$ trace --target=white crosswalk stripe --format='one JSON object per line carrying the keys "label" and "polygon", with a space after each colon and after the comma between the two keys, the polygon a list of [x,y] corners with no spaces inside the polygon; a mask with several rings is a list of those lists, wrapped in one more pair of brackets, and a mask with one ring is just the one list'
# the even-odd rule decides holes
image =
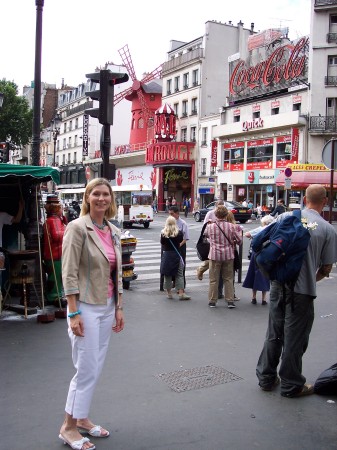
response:
{"label": "white crosswalk stripe", "polygon": [[[159,242],[149,239],[137,238],[137,243],[136,250],[132,255],[135,262],[135,271],[138,275],[137,281],[132,282],[134,283],[148,283],[150,284],[159,283],[160,279],[160,272],[161,248]],[[186,270],[185,274],[189,287],[201,285],[196,276],[196,270],[201,263],[194,248],[187,247],[186,264]],[[242,270],[242,279],[244,279],[245,274],[247,271],[249,263],[249,259],[243,259],[242,262],[243,267]],[[204,279],[208,278],[208,272],[205,272]]]}

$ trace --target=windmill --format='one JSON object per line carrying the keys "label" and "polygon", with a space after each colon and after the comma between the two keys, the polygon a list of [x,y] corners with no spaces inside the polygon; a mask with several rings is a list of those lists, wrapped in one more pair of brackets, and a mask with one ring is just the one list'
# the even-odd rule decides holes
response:
{"label": "windmill", "polygon": [[[158,103],[154,104],[152,109],[149,107],[144,94],[143,86],[150,81],[161,77],[162,69],[161,65],[156,68],[152,72],[148,73],[139,81],[136,76],[128,45],[126,45],[118,50],[122,60],[123,64],[126,68],[133,83],[132,86],[119,93],[114,96],[114,106],[116,105],[125,98],[133,101],[134,98],[138,99],[141,110],[140,112],[144,122],[144,129],[147,129],[149,125],[149,119],[153,119],[155,110],[158,108]],[[161,94],[160,96],[160,104],[161,102]]]}

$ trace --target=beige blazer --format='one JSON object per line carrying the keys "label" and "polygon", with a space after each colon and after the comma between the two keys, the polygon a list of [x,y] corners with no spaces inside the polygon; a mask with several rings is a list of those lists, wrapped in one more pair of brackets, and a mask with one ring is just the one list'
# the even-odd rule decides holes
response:
{"label": "beige blazer", "polygon": [[[88,214],[72,221],[67,225],[63,239],[62,252],[62,274],[63,286],[65,295],[77,295],[78,300],[86,303],[95,304],[106,304],[108,295],[108,280],[111,275],[110,270],[109,261],[105,253],[104,248],[94,229],[90,216]],[[109,222],[108,224],[110,228],[117,261],[117,269],[113,274],[113,278],[115,289],[115,302],[119,301],[116,292],[123,294],[122,279],[122,272],[120,230]]]}

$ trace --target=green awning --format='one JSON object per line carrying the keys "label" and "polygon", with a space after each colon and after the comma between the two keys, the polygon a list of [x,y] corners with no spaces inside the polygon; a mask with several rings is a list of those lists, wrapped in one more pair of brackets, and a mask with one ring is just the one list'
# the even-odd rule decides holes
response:
{"label": "green awning", "polygon": [[0,183],[7,182],[11,183],[20,180],[24,183],[40,183],[45,181],[49,181],[53,180],[55,184],[60,184],[60,173],[58,169],[50,167],[38,166],[22,165],[8,164],[0,163]]}

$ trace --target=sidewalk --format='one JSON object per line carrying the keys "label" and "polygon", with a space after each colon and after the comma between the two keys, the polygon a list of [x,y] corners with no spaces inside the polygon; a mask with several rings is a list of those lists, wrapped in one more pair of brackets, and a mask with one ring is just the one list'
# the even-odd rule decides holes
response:
{"label": "sidewalk", "polygon": [[[187,289],[192,298],[190,302],[166,299],[165,294],[156,290],[146,293],[135,282],[125,296],[126,330],[118,335],[113,335],[104,370],[93,401],[91,416],[95,422],[109,429],[112,435],[107,439],[92,439],[98,450],[245,450],[249,449],[276,450],[320,450],[337,449],[336,412],[337,398],[318,396],[290,399],[281,397],[278,387],[274,393],[263,392],[258,388],[255,373],[256,362],[262,346],[267,325],[268,307],[250,305],[250,292],[239,285],[236,290],[241,299],[235,310],[228,310],[222,300],[216,309],[207,308],[207,282],[200,282],[200,288]],[[64,318],[48,324],[37,323],[36,317],[25,320],[19,318],[11,320],[0,320],[1,358],[2,362],[0,396],[1,448],[17,450],[58,450],[66,448],[58,438],[69,381],[74,372],[71,361],[70,347]],[[303,372],[309,382],[314,382],[321,372],[336,361],[337,275],[335,266],[332,276],[319,284],[315,321],[308,350],[303,359]],[[169,382],[173,383],[176,390],[188,388],[179,393],[170,388]],[[200,387],[203,383],[214,384],[209,387]]]}

